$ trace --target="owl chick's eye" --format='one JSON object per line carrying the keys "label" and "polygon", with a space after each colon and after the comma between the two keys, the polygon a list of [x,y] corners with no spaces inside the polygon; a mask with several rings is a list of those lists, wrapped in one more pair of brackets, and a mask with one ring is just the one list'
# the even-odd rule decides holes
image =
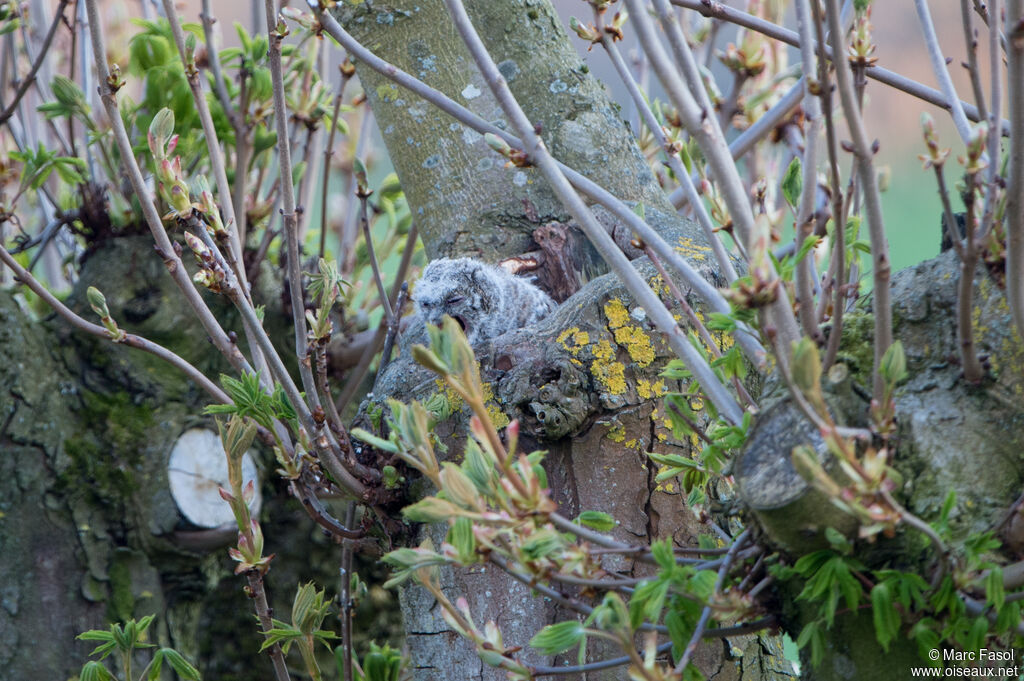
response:
{"label": "owl chick's eye", "polygon": [[445,304],[450,306],[455,305],[464,301],[465,300],[465,296],[454,296],[445,300]]}

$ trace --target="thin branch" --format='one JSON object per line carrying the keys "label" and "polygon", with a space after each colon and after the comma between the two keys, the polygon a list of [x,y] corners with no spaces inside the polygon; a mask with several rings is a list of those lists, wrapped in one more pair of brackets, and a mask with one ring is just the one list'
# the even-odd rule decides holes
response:
{"label": "thin branch", "polygon": [[[815,222],[814,216],[818,192],[817,179],[817,158],[819,139],[823,124],[821,106],[818,94],[823,86],[816,77],[812,79],[811,75],[816,73],[812,33],[812,18],[808,0],[796,0],[795,5],[799,31],[801,38],[801,64],[804,75],[804,88],[803,109],[807,121],[804,139],[804,154],[801,162],[802,186],[798,209],[796,214],[794,244],[798,254],[805,240],[811,236]],[[805,334],[819,343],[824,339],[817,322],[814,306],[814,276],[812,272],[813,256],[807,253],[802,260],[796,263],[796,302],[798,306],[798,315]]]}
{"label": "thin branch", "polygon": [[330,130],[324,153],[320,202],[321,215],[319,245],[319,257],[324,258],[326,247],[326,234],[328,229],[327,212],[328,214],[327,202],[329,182],[331,173],[331,159],[334,153],[334,146],[340,109],[345,89],[354,72],[354,68],[349,64],[344,64],[341,70],[342,76],[335,99],[330,120]]}
{"label": "thin branch", "polygon": [[961,20],[967,54],[967,67],[976,104],[980,117],[984,120],[988,118],[988,113],[977,55],[978,42],[973,24],[973,18],[974,12],[971,6],[971,0],[960,0],[961,10]]}
{"label": "thin branch", "polygon": [[13,99],[7,107],[0,114],[0,126],[7,122],[17,110],[20,102],[31,86],[35,81],[36,75],[46,58],[50,56],[49,49],[58,27],[64,21],[63,12],[71,0],[60,0],[53,20],[28,73],[20,82]]}
{"label": "thin branch", "polygon": [[368,218],[368,199],[370,192],[361,187],[356,190],[360,206],[359,215],[361,227],[366,245],[371,268],[378,291],[380,303],[385,314],[385,323],[390,326],[395,315],[381,275],[379,264],[376,256]]}
{"label": "thin branch", "polygon": [[945,96],[947,102],[951,104],[951,112],[954,124],[962,141],[967,144],[971,136],[970,124],[967,118],[946,65],[946,60],[941,50],[926,0],[914,0],[915,8],[929,55],[933,72],[936,77]]}
{"label": "thin branch", "polygon": [[[207,58],[210,70],[213,76],[214,88],[216,95],[236,134],[236,149],[238,138],[245,134],[244,113],[233,106],[222,71],[213,26],[217,20],[211,13],[210,0],[202,0],[202,7],[200,18],[203,28],[207,51]],[[142,3],[146,5],[146,0]],[[169,18],[172,13],[168,13]]]}
{"label": "thin branch", "polygon": [[295,350],[300,377],[308,398],[315,407],[319,402],[309,360],[304,301],[304,288],[302,282],[300,246],[298,240],[298,228],[295,211],[295,198],[292,175],[291,151],[288,134],[288,113],[285,98],[282,67],[281,45],[284,36],[278,30],[277,13],[274,0],[265,0],[264,4],[269,43],[269,68],[271,75],[277,143],[283,221],[287,251],[287,273],[294,330]]}
{"label": "thin branch", "polygon": [[[264,634],[270,632],[274,627],[268,602],[262,574],[256,570],[249,570],[246,574],[249,585],[248,594],[253,600],[255,610]],[[277,681],[290,681],[290,677],[288,672],[283,653],[279,644],[275,643],[268,648]]]}
{"label": "thin branch", "polygon": [[727,282],[731,284],[737,278],[737,274],[720,238],[715,233],[716,227],[694,185],[689,173],[683,164],[678,154],[672,150],[664,132],[638,86],[615,43],[612,36],[604,30],[604,10],[595,7],[594,12],[596,28],[601,37],[601,44],[610,58],[619,77],[625,85],[635,107],[658,144],[665,153],[670,167],[680,182],[686,197],[704,231],[706,241],[711,246],[720,270]]}
{"label": "thin branch", "polygon": [[[708,0],[669,0],[676,6],[694,10],[707,17],[715,17],[755,31],[795,47],[800,47],[800,34],[728,6],[721,2],[708,2]],[[952,107],[944,93],[884,68],[875,66],[867,70],[867,77],[951,112]],[[985,120],[980,114],[977,107],[961,100],[959,104],[969,120],[976,121]],[[1002,131],[1005,136],[1009,133],[1009,124],[1004,118]],[[831,48],[826,48],[826,55],[829,60],[833,60],[833,52]]]}
{"label": "thin branch", "polygon": [[[722,132],[713,113],[701,107],[691,93],[703,87],[695,60],[685,40],[678,46],[684,61],[682,72],[687,82],[683,82],[678,71],[663,50],[642,0],[625,0],[631,14],[630,25],[637,31],[637,36],[654,70],[688,131],[698,143],[717,183],[717,187],[728,209],[739,240],[749,253],[754,230],[754,217],[747,193]],[[787,347],[801,336],[785,290],[780,286],[777,298],[769,307],[772,322],[783,345]],[[769,262],[765,269],[773,269]]]}
{"label": "thin branch", "polygon": [[105,49],[96,0],[85,0],[88,15],[91,40],[100,83],[99,92],[121,156],[122,163],[141,207],[144,218],[154,238],[158,250],[169,272],[200,321],[215,346],[237,370],[253,372],[252,368],[222,328],[195,288],[181,260],[177,255],[164,228],[136,159],[115,97],[116,85],[105,60]]}
{"label": "thin branch", "polygon": [[577,221],[599,253],[620,278],[636,302],[645,309],[655,326],[666,335],[670,346],[681,357],[700,385],[705,395],[728,421],[737,425],[742,419],[743,411],[732,396],[719,381],[704,358],[693,348],[669,311],[632,265],[567,180],[509,89],[507,84],[469,19],[461,0],[445,0],[455,26],[472,55],[488,86],[511,123],[526,143],[525,148],[530,158],[543,174],[559,199]]}
{"label": "thin branch", "polygon": [[[588,672],[609,669],[630,664],[633,660],[632,656],[626,655],[585,664],[561,667],[539,666],[530,668],[532,677],[555,676],[573,674],[584,674]],[[672,642],[668,641],[656,646],[656,653],[660,655],[672,649]]]}
{"label": "thin branch", "polygon": [[1009,147],[1009,166],[1006,193],[1006,284],[1008,304],[1020,338],[1024,338],[1024,22],[1024,0],[1009,0],[1007,4],[1007,20],[1008,40],[1007,57],[1008,69],[1007,78],[1008,106],[1011,118],[1011,131]]}
{"label": "thin branch", "polygon": [[[674,669],[675,673],[680,674],[684,671],[704,634],[711,611],[711,606],[707,605],[703,609],[690,640],[682,656],[677,663]],[[718,571],[712,595],[712,599],[720,593],[726,577],[739,549],[745,544],[749,536],[749,528],[737,536]]]}
{"label": "thin branch", "polygon": [[[836,80],[844,115],[853,140],[853,148],[858,161],[857,170],[864,195],[873,264],[874,360],[874,394],[876,399],[882,400],[883,386],[880,369],[882,357],[892,343],[892,313],[890,283],[891,269],[880,198],[873,160],[874,151],[868,138],[853,86],[849,63],[845,60],[839,60],[835,65]],[[828,0],[826,16],[830,33],[829,38],[834,54],[845,54],[845,39],[840,21],[838,0]]]}
{"label": "thin branch", "polygon": [[68,322],[75,328],[86,333],[147,352],[167,362],[181,371],[218,402],[224,404],[232,404],[231,399],[215,384],[191,364],[167,348],[134,334],[126,333],[124,337],[119,339],[112,339],[110,333],[102,326],[89,322],[75,313],[54,296],[24,268],[16,260],[6,249],[0,246],[0,260],[13,270],[18,280],[46,302],[57,314]]}

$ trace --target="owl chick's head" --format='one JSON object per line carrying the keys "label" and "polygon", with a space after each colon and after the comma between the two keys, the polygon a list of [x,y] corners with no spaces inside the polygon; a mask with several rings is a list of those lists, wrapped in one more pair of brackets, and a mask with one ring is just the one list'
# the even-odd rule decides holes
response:
{"label": "owl chick's head", "polygon": [[495,282],[491,281],[492,275],[484,264],[468,258],[450,259],[433,260],[424,270],[414,289],[413,296],[418,313],[426,323],[439,325],[445,315],[450,316],[460,324],[471,344],[482,338],[481,322],[495,311]]}

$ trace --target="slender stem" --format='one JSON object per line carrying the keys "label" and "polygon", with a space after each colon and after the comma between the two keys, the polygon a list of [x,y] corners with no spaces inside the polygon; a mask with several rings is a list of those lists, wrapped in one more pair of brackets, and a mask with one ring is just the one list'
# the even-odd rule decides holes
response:
{"label": "slender stem", "polygon": [[142,337],[128,333],[122,339],[112,339],[106,328],[89,322],[75,313],[54,296],[24,268],[16,260],[6,249],[0,246],[0,260],[13,270],[18,280],[40,297],[61,317],[70,323],[72,327],[89,334],[142,350],[160,358],[177,368],[220,403],[231,404],[231,400],[226,394],[195,367],[173,352],[162,346]]}
{"label": "slender stem", "polygon": [[378,380],[385,367],[389,364],[394,343],[405,307],[408,300],[408,283],[403,281],[400,293],[395,305],[394,313],[388,323],[385,339],[383,344],[375,381]]}
{"label": "slender stem", "polygon": [[[711,606],[709,605],[703,609],[690,640],[682,656],[674,668],[674,672],[678,674],[683,673],[704,634],[711,611]],[[720,593],[726,577],[739,549],[746,543],[750,530],[745,530],[737,536],[718,571],[712,597]]]}
{"label": "slender stem", "polygon": [[238,137],[244,134],[244,114],[233,106],[231,99],[228,93],[219,58],[219,53],[213,28],[216,18],[212,15],[210,6],[211,0],[202,0],[202,8],[200,16],[203,27],[207,51],[207,58],[213,78],[215,93],[236,134],[236,149]]}
{"label": "slender stem", "polygon": [[110,72],[104,57],[106,53],[103,41],[102,28],[95,0],[85,0],[88,13],[90,34],[100,83],[99,88],[101,99],[114,134],[122,162],[136,196],[140,203],[146,223],[154,237],[158,251],[171,275],[216,347],[237,370],[251,372],[252,368],[224,331],[193,285],[181,260],[176,254],[164,228],[134,154],[115,96]]}
{"label": "slender stem", "polygon": [[360,206],[359,218],[373,275],[378,291],[380,302],[385,314],[385,324],[390,325],[395,315],[381,275],[379,264],[376,256],[368,218],[368,200],[369,194],[360,189],[356,191]]}
{"label": "slender stem", "polygon": [[961,20],[967,54],[967,65],[974,97],[979,114],[982,119],[988,119],[988,114],[977,54],[978,43],[973,24],[973,18],[974,12],[971,6],[971,0],[960,0],[961,10]]}
{"label": "slender stem", "polygon": [[601,43],[611,60],[619,77],[626,86],[634,105],[659,146],[665,151],[670,168],[681,183],[687,199],[704,231],[706,241],[711,246],[720,269],[727,282],[732,283],[738,277],[729,255],[715,232],[716,227],[697,191],[690,176],[678,155],[671,150],[666,136],[626,64],[611,35],[604,31],[604,11],[595,8],[594,13],[596,28],[601,37]]}
{"label": "slender stem", "polygon": [[[268,603],[262,574],[256,570],[251,570],[246,573],[249,587],[248,592],[253,601],[257,616],[264,634],[274,628],[270,608]],[[279,644],[275,643],[268,648],[277,681],[290,681],[290,677],[288,672],[283,653]]]}
{"label": "slender stem", "polygon": [[[858,105],[848,61],[840,60],[835,63],[836,80],[842,107],[853,142],[853,148],[858,160],[857,169],[864,197],[873,263],[874,361],[874,397],[881,401],[883,392],[883,384],[880,371],[881,361],[892,342],[892,315],[890,283],[891,268],[880,199],[873,159],[873,152]],[[829,37],[834,54],[845,54],[845,39],[840,21],[838,0],[827,0],[826,16],[830,32]]]}
{"label": "slender stem", "polygon": [[[982,220],[977,235],[979,243],[985,239],[993,224],[1000,191],[997,180],[1000,176],[1001,164],[1001,137],[998,125],[1002,104],[1002,54],[999,41],[999,23],[998,19],[989,23],[989,41],[988,39],[990,72],[991,106],[988,135],[988,149],[989,165],[987,171],[987,183]],[[1000,16],[999,0],[989,0],[989,9],[996,18]]]}
{"label": "slender stem", "polygon": [[929,55],[933,72],[950,106],[951,112],[955,127],[963,142],[967,144],[971,135],[970,124],[967,118],[946,65],[946,60],[941,50],[926,0],[914,0],[915,8]]}
{"label": "slender stem", "polygon": [[[664,52],[642,0],[625,0],[630,12],[630,21],[653,68],[688,131],[698,143],[729,211],[738,238],[749,253],[754,232],[754,217],[746,189],[739,175],[738,169],[716,119],[712,112],[701,107],[691,93],[703,87],[695,60],[685,40],[678,46],[686,66],[681,70],[688,83],[682,81],[678,72]],[[785,290],[780,287],[778,297],[769,307],[771,319],[784,346],[798,339],[800,334]],[[765,269],[773,269],[769,262]]]}
{"label": "slender stem", "polygon": [[64,19],[63,12],[71,0],[60,0],[53,20],[28,73],[20,82],[12,100],[0,114],[0,126],[7,122],[16,111],[21,100],[35,81],[36,76],[45,59],[50,56],[49,49],[58,27]]}
{"label": "slender stem", "polygon": [[224,222],[230,236],[230,250],[235,271],[241,282],[243,295],[249,297],[241,245],[235,223],[234,208],[230,199],[231,189],[227,179],[223,153],[220,146],[210,110],[199,74],[193,59],[188,55],[183,31],[173,0],[163,0],[165,15],[169,23],[183,65],[201,123],[208,152],[208,156],[220,199],[220,204],[224,213]]}
{"label": "slender stem", "polygon": [[[760,33],[795,47],[800,47],[800,38],[798,33],[728,6],[721,2],[708,2],[708,0],[670,0],[674,5],[694,10],[707,17],[715,17]],[[875,66],[867,70],[867,77],[906,93],[946,110],[951,110],[951,106],[947,97],[943,92],[926,86],[887,69]],[[969,120],[976,121],[984,120],[975,106],[961,101],[960,106]],[[1009,123],[1004,118],[1002,130],[1004,136],[1009,132]],[[832,60],[834,54],[831,48],[826,48],[827,59]]]}
{"label": "slender stem", "polygon": [[[567,674],[579,674],[622,666],[633,662],[633,656],[626,655],[585,664],[560,667],[551,667],[545,666],[531,667],[532,677],[569,675]],[[659,655],[669,651],[673,645],[670,640],[657,646],[656,651]]]}
{"label": "slender stem", "polygon": [[[353,643],[352,639],[354,603],[351,594],[353,552],[351,542],[345,542],[342,549],[342,555],[340,571],[342,582],[341,586],[342,636],[344,648],[343,669],[343,681],[353,681]],[[349,502],[346,512],[346,526],[350,527],[354,524],[355,510],[355,502]]]}
{"label": "slender stem", "polygon": [[1008,36],[1007,59],[1008,66],[1007,81],[1008,107],[1011,118],[1011,132],[1009,146],[1009,166],[1006,193],[1006,283],[1008,304],[1020,338],[1024,338],[1024,23],[1024,0],[1007,0],[1007,18]]}
{"label": "slender stem", "polygon": [[334,145],[338,119],[345,88],[351,77],[350,71],[343,69],[341,81],[336,95],[330,120],[330,129],[327,144],[324,150],[320,204],[321,212],[319,250],[319,257],[324,258],[326,247],[327,219],[327,202],[329,182],[331,173],[331,158],[334,152]]}
{"label": "slender stem", "polygon": [[292,165],[288,131],[288,114],[285,98],[282,67],[282,44],[283,36],[278,30],[277,13],[274,0],[265,0],[264,4],[269,43],[269,67],[271,74],[277,142],[283,223],[287,250],[287,275],[294,329],[295,349],[300,377],[308,398],[315,407],[319,402],[309,360],[304,301],[304,290],[301,271],[301,253],[298,238],[298,228],[295,210],[295,197],[292,179]]}
{"label": "slender stem", "polygon": [[[817,159],[819,139],[823,124],[821,112],[821,103],[818,94],[822,85],[814,75],[816,72],[812,33],[812,19],[808,0],[796,0],[795,6],[801,42],[800,52],[804,81],[803,111],[807,120],[803,154],[801,162],[802,188],[795,219],[794,245],[798,252],[806,239],[811,236],[815,223],[814,215],[818,191],[817,182]],[[819,343],[824,340],[815,315],[814,294],[813,255],[807,254],[801,261],[796,263],[796,302],[798,306],[798,315],[805,334]]]}
{"label": "slender stem", "polygon": [[657,328],[666,335],[670,346],[683,360],[701,386],[704,393],[727,420],[734,424],[741,423],[743,411],[732,396],[719,381],[704,358],[695,350],[679,327],[671,313],[631,264],[567,180],[509,89],[505,80],[477,34],[460,0],[445,0],[457,31],[462,37],[489,87],[511,123],[526,143],[525,148],[530,158],[545,176],[556,195],[573,216],[612,270],[616,272],[637,303],[644,308]]}

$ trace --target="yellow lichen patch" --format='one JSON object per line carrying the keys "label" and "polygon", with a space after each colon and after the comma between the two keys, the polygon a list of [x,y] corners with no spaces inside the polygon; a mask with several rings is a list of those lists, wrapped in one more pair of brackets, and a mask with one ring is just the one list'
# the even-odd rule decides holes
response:
{"label": "yellow lichen patch", "polygon": [[625,447],[632,449],[636,449],[639,448],[638,445],[642,445],[642,443],[636,439],[631,439],[625,442]]}
{"label": "yellow lichen patch", "polygon": [[626,393],[625,369],[622,363],[615,361],[608,361],[596,359],[591,363],[590,370],[595,379],[600,383],[609,394],[614,395],[620,395]]}
{"label": "yellow lichen patch", "polygon": [[651,398],[653,393],[651,383],[645,379],[638,379],[636,387],[637,393],[640,398],[646,400]]}
{"label": "yellow lichen patch", "polygon": [[675,250],[690,260],[699,261],[705,261],[707,253],[711,252],[711,248],[707,246],[695,243],[693,239],[689,237],[681,237]]}
{"label": "yellow lichen patch", "polygon": [[626,349],[632,360],[640,367],[645,367],[651,364],[655,358],[655,351],[650,339],[638,326],[622,326],[614,330],[614,336],[617,343]]}
{"label": "yellow lichen patch", "polygon": [[590,340],[589,333],[582,331],[577,327],[572,327],[562,331],[555,340],[570,354],[570,361],[577,366],[582,366],[582,362],[578,358],[580,351],[589,344]]}
{"label": "yellow lichen patch", "polygon": [[665,442],[669,439],[666,433],[662,431],[658,431],[656,434],[656,438],[657,438],[659,442]]}
{"label": "yellow lichen patch", "polygon": [[389,83],[379,85],[376,89],[376,94],[379,99],[384,102],[388,102],[399,97],[399,91],[397,87]]}
{"label": "yellow lichen patch", "polygon": [[499,430],[507,426],[510,422],[510,418],[502,411],[500,409],[496,403],[491,402],[486,405],[486,408],[491,422],[494,427]]}
{"label": "yellow lichen patch", "polygon": [[493,386],[485,381],[482,385],[482,393],[489,418],[494,427],[498,429],[503,428],[509,424],[510,420],[509,416],[502,412],[497,403],[493,401]]}
{"label": "yellow lichen patch", "polygon": [[621,424],[615,424],[610,427],[607,436],[612,442],[621,443],[625,440],[625,427]]}
{"label": "yellow lichen patch", "polygon": [[444,379],[438,378],[435,382],[438,392],[447,402],[447,413],[452,414],[461,410],[463,403],[461,396],[452,389]]}
{"label": "yellow lichen patch", "polygon": [[630,318],[629,313],[622,301],[616,298],[609,301],[604,307],[604,312],[607,319],[609,328],[613,330],[624,326],[629,323]]}
{"label": "yellow lichen patch", "polygon": [[666,394],[668,391],[663,379],[659,379],[652,387],[653,392],[656,397],[660,397]]}

